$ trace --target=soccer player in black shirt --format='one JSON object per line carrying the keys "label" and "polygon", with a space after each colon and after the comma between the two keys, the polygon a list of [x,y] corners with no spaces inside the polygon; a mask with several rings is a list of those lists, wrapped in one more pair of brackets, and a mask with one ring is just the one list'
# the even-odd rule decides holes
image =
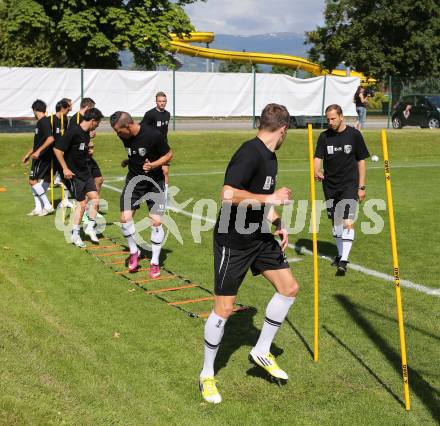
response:
{"label": "soccer player in black shirt", "polygon": [[[214,231],[214,244],[215,306],[206,323],[204,335],[205,347],[204,363],[199,382],[203,398],[209,403],[220,403],[221,399],[214,376],[214,362],[223,334],[225,324],[233,310],[238,290],[249,268],[254,275],[262,274],[275,288],[276,292],[268,304],[266,310],[265,321],[259,338],[249,355],[249,360],[266,371],[276,380],[287,380],[288,376],[278,365],[270,349],[273,340],[295,299],[299,286],[292,274],[283,252],[288,244],[288,236],[273,206],[289,203],[291,199],[291,191],[287,188],[281,188],[275,191],[277,172],[277,159],[275,153],[281,146],[286,136],[289,124],[289,113],[283,105],[269,104],[264,109],[261,115],[259,130],[255,138],[243,144],[234,154],[226,170],[222,195],[222,207],[218,217]],[[275,234],[281,238],[280,244],[271,232],[271,225],[275,226]]]}
{"label": "soccer player in black shirt", "polygon": [[[56,105],[56,113],[50,115],[49,119],[51,124],[52,132],[55,141],[54,144],[63,136],[67,128],[67,113],[71,110],[71,106],[66,98],[62,98]],[[53,155],[53,167],[55,174],[54,184],[57,186],[64,185],[64,192],[63,207],[72,208],[73,204],[69,200],[69,192],[66,186],[62,181],[62,169],[55,155]]]}
{"label": "soccer player in black shirt", "polygon": [[32,109],[37,122],[35,129],[33,148],[28,151],[23,159],[23,163],[27,163],[30,158],[32,158],[32,164],[29,176],[29,181],[34,199],[35,205],[34,209],[27,215],[32,216],[44,216],[53,212],[54,210],[46,195],[50,180],[50,173],[51,163],[53,156],[51,144],[52,145],[54,141],[49,119],[46,116],[46,104],[41,100],[37,99],[32,105]]}
{"label": "soccer player in black shirt", "polygon": [[[170,114],[165,108],[167,104],[167,98],[164,92],[161,91],[156,94],[155,98],[156,102],[156,107],[146,112],[141,122],[156,127],[163,135],[168,144],[168,127],[170,119]],[[162,166],[162,170],[164,175],[165,189],[165,197],[167,198],[169,178],[169,168],[170,164],[168,163]]]}
{"label": "soccer player in black shirt", "polygon": [[[94,178],[96,187],[99,195],[101,190],[104,180],[100,169],[96,161],[93,157],[94,151],[94,144],[92,141],[89,145],[89,149],[87,153],[87,163],[93,178]],[[69,128],[71,126],[80,124],[86,111],[90,109],[95,107],[95,101],[90,98],[83,98],[81,102],[79,111],[72,116],[69,122]],[[96,132],[92,131],[90,134],[91,139],[94,139],[96,136]],[[84,218],[87,219],[87,214]]]}
{"label": "soccer player in black shirt", "polygon": [[151,278],[156,278],[160,275],[159,258],[164,235],[161,219],[165,209],[164,178],[162,166],[172,160],[172,152],[161,132],[148,125],[135,123],[132,118],[127,112],[117,111],[110,118],[111,125],[123,143],[129,157],[120,164],[124,167],[128,165],[128,172],[125,185],[120,198],[120,204],[122,232],[128,243],[130,254],[128,261],[129,271],[136,272],[140,253],[134,238],[135,232],[133,217],[141,202],[146,200],[149,210],[149,216],[152,222],[151,234],[152,254],[149,273]]}
{"label": "soccer player in black shirt", "polygon": [[[319,136],[315,152],[314,167],[315,180],[322,181],[324,194],[327,204],[327,214],[333,225],[333,236],[335,237],[338,253],[332,265],[338,267],[338,274],[342,276],[346,273],[349,255],[355,235],[354,222],[358,199],[362,203],[366,194],[365,190],[366,168],[365,159],[370,156],[364,140],[360,131],[345,124],[342,110],[339,105],[334,104],[327,107],[325,112],[329,128]],[[321,171],[321,164],[323,160],[324,175]]]}
{"label": "soccer player in black shirt", "polygon": [[86,206],[86,197],[90,201],[89,216],[89,220],[84,231],[90,238],[92,242],[99,242],[94,229],[97,210],[99,202],[99,197],[94,180],[87,164],[88,150],[88,146],[90,142],[90,133],[95,131],[103,117],[102,113],[97,108],[91,108],[85,112],[82,122],[76,126],[71,126],[60,140],[56,144],[54,150],[55,154],[63,169],[63,174],[72,195],[78,202],[75,211],[72,232],[71,242],[80,248],[85,246],[80,237],[80,225]]}

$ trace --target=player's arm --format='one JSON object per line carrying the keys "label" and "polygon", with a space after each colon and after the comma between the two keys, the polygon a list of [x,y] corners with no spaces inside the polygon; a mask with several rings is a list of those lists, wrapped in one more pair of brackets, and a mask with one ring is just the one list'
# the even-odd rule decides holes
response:
{"label": "player's arm", "polygon": [[247,191],[248,190],[239,189],[229,185],[224,185],[222,189],[221,196],[222,202],[230,203],[234,205],[237,205],[244,201],[248,202],[253,205],[259,205],[266,204],[279,205],[288,204],[291,199],[292,193],[290,189],[283,187],[271,194],[258,194]]}
{"label": "player's arm", "polygon": [[359,201],[363,201],[365,198],[366,193],[365,189],[360,189],[361,187],[365,188],[366,174],[366,164],[365,160],[359,160],[358,163],[359,180],[358,191],[358,195]]}
{"label": "player's arm", "polygon": [[22,160],[23,164],[26,164],[29,160],[31,156],[32,152],[33,154],[33,149],[31,148],[25,155]]}
{"label": "player's arm", "polygon": [[56,157],[62,168],[64,177],[69,180],[74,176],[74,174],[68,167],[65,161],[64,156],[64,151],[61,150],[57,148],[54,148],[54,153]]}
{"label": "player's arm", "polygon": [[286,229],[284,227],[281,221],[281,219],[275,210],[275,209],[272,205],[268,213],[267,218],[272,225],[275,226],[275,232],[274,234],[280,237],[281,241],[280,240],[281,248],[283,251],[287,248],[288,242],[288,233]]}
{"label": "player's arm", "polygon": [[169,151],[154,162],[149,162],[148,158],[143,166],[143,170],[147,172],[154,169],[161,167],[166,164],[170,162],[173,156],[173,152],[170,148]]}
{"label": "player's arm", "polygon": [[314,176],[316,181],[322,181],[324,180],[324,176],[322,172],[321,167],[322,159],[317,157],[315,157],[314,160]]}
{"label": "player's arm", "polygon": [[48,136],[50,137],[47,137],[44,143],[36,150],[31,155],[32,158],[36,160],[38,159],[42,152],[54,143],[55,140],[53,136]]}

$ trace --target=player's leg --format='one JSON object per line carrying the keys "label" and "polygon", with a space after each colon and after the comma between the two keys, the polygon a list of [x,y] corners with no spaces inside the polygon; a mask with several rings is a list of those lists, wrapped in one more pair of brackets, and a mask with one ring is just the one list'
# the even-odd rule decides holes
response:
{"label": "player's leg", "polygon": [[156,278],[160,276],[160,268],[159,264],[160,260],[160,254],[165,234],[163,226],[161,222],[161,215],[149,213],[151,214],[149,216],[152,222],[151,231],[151,241],[152,255],[150,265],[150,278]]}
{"label": "player's leg", "polygon": [[[38,216],[41,214],[43,207],[43,203],[42,203],[38,194],[37,188],[33,187],[39,182],[33,178],[29,178],[29,183],[34,200],[34,208],[31,212],[26,215],[31,216]],[[32,171],[31,170],[31,175],[33,175]]]}
{"label": "player's leg", "polygon": [[165,200],[169,199],[168,198],[168,192],[169,174],[169,164],[167,164],[162,166],[162,171],[164,175],[164,184]]}
{"label": "player's leg", "polygon": [[88,215],[89,219],[85,227],[84,231],[90,238],[92,242],[97,243],[99,242],[95,229],[96,225],[96,219],[97,211],[99,203],[99,197],[98,193],[94,184],[94,179],[90,178],[87,185],[87,189],[86,197],[87,195]]}
{"label": "player's leg", "polygon": [[37,196],[42,206],[41,212],[39,212],[39,216],[44,216],[53,212],[54,210],[46,195],[48,187],[44,182],[39,181],[43,179],[48,175],[50,168],[50,161],[45,161],[40,159],[38,160],[32,160],[32,169],[30,174],[30,178],[29,182],[31,186],[33,194]]}
{"label": "player's leg", "polygon": [[165,232],[162,223],[162,217],[165,212],[165,204],[166,202],[164,190],[165,181],[159,181],[157,182],[149,182],[146,186],[146,193],[150,194],[150,198],[147,199],[147,203],[149,210],[149,217],[152,222],[151,231],[151,242],[152,254],[149,273],[151,278],[156,278],[160,276],[160,254],[165,236]]}
{"label": "player's leg", "polygon": [[203,398],[208,402],[213,403],[217,403],[221,402],[221,397],[217,389],[214,370],[214,363],[224,332],[224,327],[228,319],[232,313],[238,290],[255,255],[255,249],[239,250],[235,250],[220,245],[214,240],[214,262],[215,284],[215,301],[214,308],[207,320],[204,331],[204,361],[203,368],[200,374],[200,388]]}
{"label": "player's leg", "polygon": [[120,214],[120,218],[122,233],[126,240],[130,253],[129,257],[126,260],[126,264],[129,268],[129,272],[132,273],[136,272],[139,266],[139,260],[141,253],[137,245],[134,237],[136,232],[134,223],[133,218],[136,210],[122,210]]}
{"label": "player's leg", "polygon": [[84,213],[86,206],[86,183],[84,180],[74,177],[71,179],[66,181],[66,182],[73,197],[77,202],[75,204],[75,208],[73,214],[73,218],[72,231],[71,242],[75,245],[81,248],[86,246],[82,240],[80,236],[81,223]]}
{"label": "player's leg", "polygon": [[342,218],[342,225],[343,227],[341,240],[342,242],[342,249],[341,258],[338,265],[338,270],[341,274],[345,274],[347,270],[348,259],[353,243],[355,236],[354,222],[356,213],[357,203],[356,199],[357,195],[357,188],[353,188],[344,190],[342,200],[337,203],[335,215]]}
{"label": "player's leg", "polygon": [[337,254],[332,262],[332,266],[338,266],[340,260],[342,255],[342,233],[343,229],[342,222],[342,218],[335,217],[335,207],[339,199],[338,191],[329,188],[324,185],[323,186],[324,195],[326,200],[327,214],[328,218],[332,221],[332,234],[335,239],[335,243],[337,248]]}
{"label": "player's leg", "polygon": [[271,376],[277,379],[287,380],[288,376],[278,365],[274,357],[270,352],[270,348],[278,330],[282,324],[295,300],[297,294],[299,290],[299,286],[291,271],[278,243],[274,240],[273,242],[264,243],[260,254],[252,266],[252,270],[254,274],[260,272],[274,287],[276,291],[266,307],[265,320],[258,340],[256,344],[249,354],[249,358],[252,362],[266,370]]}

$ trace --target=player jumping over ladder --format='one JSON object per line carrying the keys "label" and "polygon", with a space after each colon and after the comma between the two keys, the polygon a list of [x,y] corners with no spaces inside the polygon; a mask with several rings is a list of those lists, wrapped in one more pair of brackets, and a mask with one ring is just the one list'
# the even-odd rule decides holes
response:
{"label": "player jumping over ladder", "polygon": [[99,242],[94,229],[97,210],[99,202],[99,197],[94,180],[87,163],[88,151],[88,146],[90,142],[90,133],[95,131],[103,117],[101,111],[95,108],[91,108],[85,112],[83,121],[79,125],[71,126],[60,140],[56,144],[54,152],[63,170],[63,174],[72,195],[78,202],[75,209],[71,240],[72,243],[79,247],[84,247],[85,245],[80,236],[80,226],[86,205],[86,196],[90,203],[89,214],[89,220],[84,231],[90,238],[92,242],[97,243]]}
{"label": "player jumping over ladder", "polygon": [[[287,110],[283,105],[269,104],[264,108],[261,117],[259,130],[255,138],[243,144],[236,152],[229,163],[226,171],[222,193],[222,207],[214,231],[214,244],[215,306],[206,323],[204,335],[205,348],[204,363],[199,380],[202,396],[208,402],[216,404],[222,401],[214,376],[214,362],[224,331],[224,326],[232,313],[238,290],[249,268],[254,275],[262,274],[277,291],[267,305],[265,319],[259,339],[249,354],[249,360],[266,371],[276,381],[287,381],[288,374],[280,368],[270,351],[271,343],[295,300],[299,286],[292,274],[283,252],[288,244],[288,235],[272,205],[284,204],[291,200],[291,191],[287,188],[275,189],[278,164],[275,153],[281,146],[286,136],[290,118]],[[275,226],[275,234],[281,238],[281,243],[277,242],[270,230],[271,225]]]}
{"label": "player jumping over ladder", "polygon": [[172,152],[161,132],[148,125],[135,123],[128,112],[117,111],[110,118],[111,125],[124,144],[129,158],[122,161],[121,166],[125,168],[128,164],[128,172],[125,185],[120,198],[120,204],[122,232],[127,241],[130,252],[128,262],[129,272],[137,272],[140,253],[134,238],[135,228],[133,217],[141,202],[146,200],[149,210],[149,216],[152,222],[151,235],[152,256],[150,264],[149,276],[156,279],[160,274],[159,259],[161,248],[165,235],[160,217],[164,214],[165,208],[164,179],[162,166],[170,162],[172,158]]}

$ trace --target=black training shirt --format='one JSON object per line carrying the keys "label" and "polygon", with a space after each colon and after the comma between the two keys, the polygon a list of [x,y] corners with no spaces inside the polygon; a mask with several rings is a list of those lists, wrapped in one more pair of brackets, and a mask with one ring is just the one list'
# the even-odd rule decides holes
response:
{"label": "black training shirt", "polygon": [[84,120],[84,116],[80,114],[79,110],[78,112],[71,116],[68,123],[68,127],[69,129],[73,126],[78,125]]}
{"label": "black training shirt", "polygon": [[121,139],[126,149],[128,156],[128,167],[130,176],[142,175],[146,175],[146,174],[156,180],[162,180],[164,177],[161,166],[147,173],[143,170],[143,166],[146,160],[153,162],[157,160],[169,152],[170,148],[163,135],[156,128],[143,123],[141,123],[139,133],[129,140]]}
{"label": "black training shirt", "polygon": [[324,179],[323,184],[328,187],[336,189],[358,186],[359,180],[358,161],[362,160],[369,157],[369,153],[362,135],[360,131],[350,126],[346,126],[345,130],[339,133],[335,132],[330,128],[320,134],[315,151],[315,157],[323,160],[324,174]]}
{"label": "black training shirt", "polygon": [[90,141],[90,137],[89,133],[83,130],[81,126],[73,126],[69,128],[61,139],[55,143],[55,148],[56,148],[64,152],[64,158],[68,167],[75,175],[75,177],[85,180],[91,177],[90,171],[87,165],[88,151],[88,146]]}
{"label": "black training shirt", "polygon": [[52,132],[55,142],[59,140],[64,133],[66,129],[66,118],[64,115],[63,119],[63,123],[61,123],[61,118],[60,118],[55,114],[53,114],[49,119],[51,124]]}
{"label": "black training shirt", "polygon": [[[248,191],[255,194],[272,194],[275,189],[278,164],[275,153],[269,150],[261,140],[256,137],[242,145],[233,156],[228,165],[225,175],[224,184],[234,188]],[[251,207],[234,205],[223,203],[214,231],[214,238],[220,245],[235,249],[243,249],[252,247],[260,241],[272,238],[266,219],[265,205]]]}
{"label": "black training shirt", "polygon": [[[36,124],[34,138],[33,151],[35,152],[38,148],[42,146],[47,139],[47,138],[52,136],[52,131],[49,119],[45,116],[44,116],[38,120]],[[52,148],[44,150],[39,157],[41,160],[50,158],[52,154]]]}
{"label": "black training shirt", "polygon": [[170,119],[170,114],[167,110],[162,111],[158,111],[156,107],[146,112],[141,122],[142,123],[148,124],[152,126],[157,128],[166,138],[168,131],[168,126]]}

